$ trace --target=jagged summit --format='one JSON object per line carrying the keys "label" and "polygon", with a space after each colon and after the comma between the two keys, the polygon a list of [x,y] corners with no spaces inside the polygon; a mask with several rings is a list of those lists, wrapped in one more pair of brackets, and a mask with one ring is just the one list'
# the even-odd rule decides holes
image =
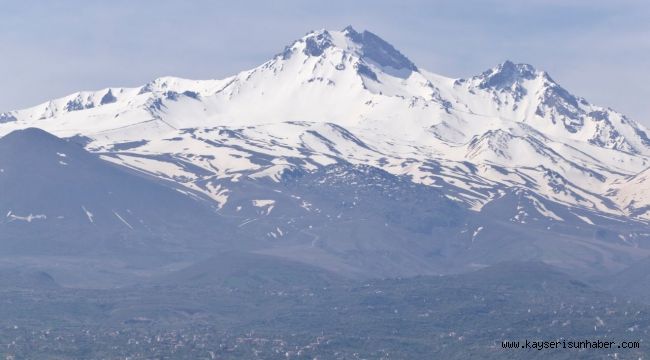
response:
{"label": "jagged summit", "polygon": [[479,80],[479,87],[484,88],[493,88],[500,89],[512,87],[515,83],[525,80],[532,80],[543,74],[543,73],[536,70],[532,65],[526,64],[516,64],[509,60],[506,61],[493,68],[488,70],[477,76],[474,78]]}
{"label": "jagged summit", "polygon": [[[351,25],[340,31],[330,31],[323,29],[312,31],[286,48],[278,57],[287,60],[292,54],[301,53],[311,57],[334,56],[326,52],[343,52],[343,58],[351,57],[357,59],[366,67],[370,66],[380,68],[387,72],[395,73],[400,71],[407,75],[411,72],[419,70],[415,64],[390,44],[370,31],[357,32]],[[339,64],[337,68],[342,69],[345,64]],[[361,73],[367,73],[367,69],[360,69]],[[377,76],[366,74],[373,78]]]}

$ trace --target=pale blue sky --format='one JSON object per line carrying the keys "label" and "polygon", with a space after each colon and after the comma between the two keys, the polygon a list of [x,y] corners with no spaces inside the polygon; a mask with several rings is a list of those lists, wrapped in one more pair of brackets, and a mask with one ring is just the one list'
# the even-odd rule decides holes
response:
{"label": "pale blue sky", "polygon": [[648,125],[650,121],[650,3],[644,0],[591,1],[571,0],[394,1],[297,1],[203,1],[127,0],[99,1],[63,0],[0,0],[0,112],[28,106],[76,91],[113,86],[138,86],[160,76],[169,75],[200,79],[224,77],[260,64],[311,29],[340,29],[349,24],[360,30],[367,29],[386,39],[422,68],[448,76],[459,77],[471,76],[507,59],[529,63],[548,72],[570,91],[599,105],[610,106]]}

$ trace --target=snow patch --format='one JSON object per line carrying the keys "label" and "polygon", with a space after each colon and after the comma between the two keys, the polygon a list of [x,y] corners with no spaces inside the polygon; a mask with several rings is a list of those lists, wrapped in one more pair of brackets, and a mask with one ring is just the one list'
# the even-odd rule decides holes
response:
{"label": "snow patch", "polygon": [[564,219],[545,207],[543,203],[542,203],[537,199],[533,197],[528,197],[533,203],[537,211],[544,216],[558,221],[564,221]]}
{"label": "snow patch", "polygon": [[47,216],[43,214],[31,214],[24,216],[20,216],[15,214],[14,215],[12,211],[9,211],[6,216],[9,220],[9,222],[16,221],[24,221],[30,223],[35,220],[46,220]]}
{"label": "snow patch", "polygon": [[573,213],[574,215],[584,222],[590,225],[595,225],[594,223],[591,219],[586,216],[582,215],[580,215]]}
{"label": "snow patch", "polygon": [[253,206],[267,210],[266,211],[266,215],[270,214],[275,205],[275,200],[252,200],[252,202]]}
{"label": "snow patch", "polygon": [[90,223],[94,223],[94,217],[93,213],[92,213],[85,208],[85,206],[81,206],[82,209],[86,215]]}
{"label": "snow patch", "polygon": [[114,215],[123,223],[132,230],[134,229],[126,220],[115,211],[113,211]]}
{"label": "snow patch", "polygon": [[471,238],[472,243],[474,242],[476,238],[484,228],[483,226],[479,226],[473,233],[472,236],[472,240]]}

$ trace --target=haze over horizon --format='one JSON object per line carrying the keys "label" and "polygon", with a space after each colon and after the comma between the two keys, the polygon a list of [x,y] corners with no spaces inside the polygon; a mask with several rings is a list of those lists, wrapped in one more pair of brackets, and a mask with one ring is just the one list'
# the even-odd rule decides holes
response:
{"label": "haze over horizon", "polygon": [[0,112],[27,107],[77,91],[116,86],[139,86],[155,78],[168,75],[197,79],[222,78],[259,65],[308,31],[315,28],[340,29],[349,24],[360,30],[367,29],[384,38],[423,69],[451,77],[467,77],[481,72],[507,59],[531,64],[550,73],[552,77],[572,92],[596,104],[611,107],[646,125],[650,125],[650,110],[643,101],[650,96],[648,68],[650,56],[650,6],[640,1],[610,2],[556,1],[534,1],[523,4],[508,0],[495,0],[460,4],[415,1],[400,5],[400,12],[388,11],[398,3],[385,1],[345,3],[338,1],[327,3],[288,1],[273,4],[257,1],[250,1],[233,4],[199,1],[190,6],[170,1],[115,2],[106,4],[66,0],[56,4],[6,3],[0,18],[0,43],[6,55],[0,73],[5,82],[0,89]]}

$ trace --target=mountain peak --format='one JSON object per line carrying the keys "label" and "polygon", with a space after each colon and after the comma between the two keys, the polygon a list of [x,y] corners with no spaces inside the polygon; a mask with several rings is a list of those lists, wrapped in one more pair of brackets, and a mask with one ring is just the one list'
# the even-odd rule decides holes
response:
{"label": "mountain peak", "polygon": [[511,88],[516,83],[518,83],[524,80],[533,80],[542,74],[531,65],[523,63],[515,63],[509,60],[507,60],[493,68],[486,71],[476,77],[480,79],[479,88],[494,88],[498,89]]}
{"label": "mountain peak", "polygon": [[321,57],[328,49],[337,49],[354,55],[368,63],[384,68],[390,68],[394,70],[418,71],[414,63],[390,44],[372,32],[366,30],[359,32],[349,25],[340,31],[330,31],[323,29],[311,31],[288,47],[279,55],[284,59],[288,58],[299,50],[307,56]]}
{"label": "mountain peak", "polygon": [[357,32],[353,27],[352,25],[349,25],[345,27],[342,31],[343,33],[347,33],[350,32],[355,33]]}
{"label": "mountain peak", "polygon": [[321,56],[325,50],[330,47],[334,46],[333,40],[331,34],[326,30],[322,29],[322,30],[310,32],[304,39],[305,41],[305,47],[303,51],[306,55],[313,56]]}

